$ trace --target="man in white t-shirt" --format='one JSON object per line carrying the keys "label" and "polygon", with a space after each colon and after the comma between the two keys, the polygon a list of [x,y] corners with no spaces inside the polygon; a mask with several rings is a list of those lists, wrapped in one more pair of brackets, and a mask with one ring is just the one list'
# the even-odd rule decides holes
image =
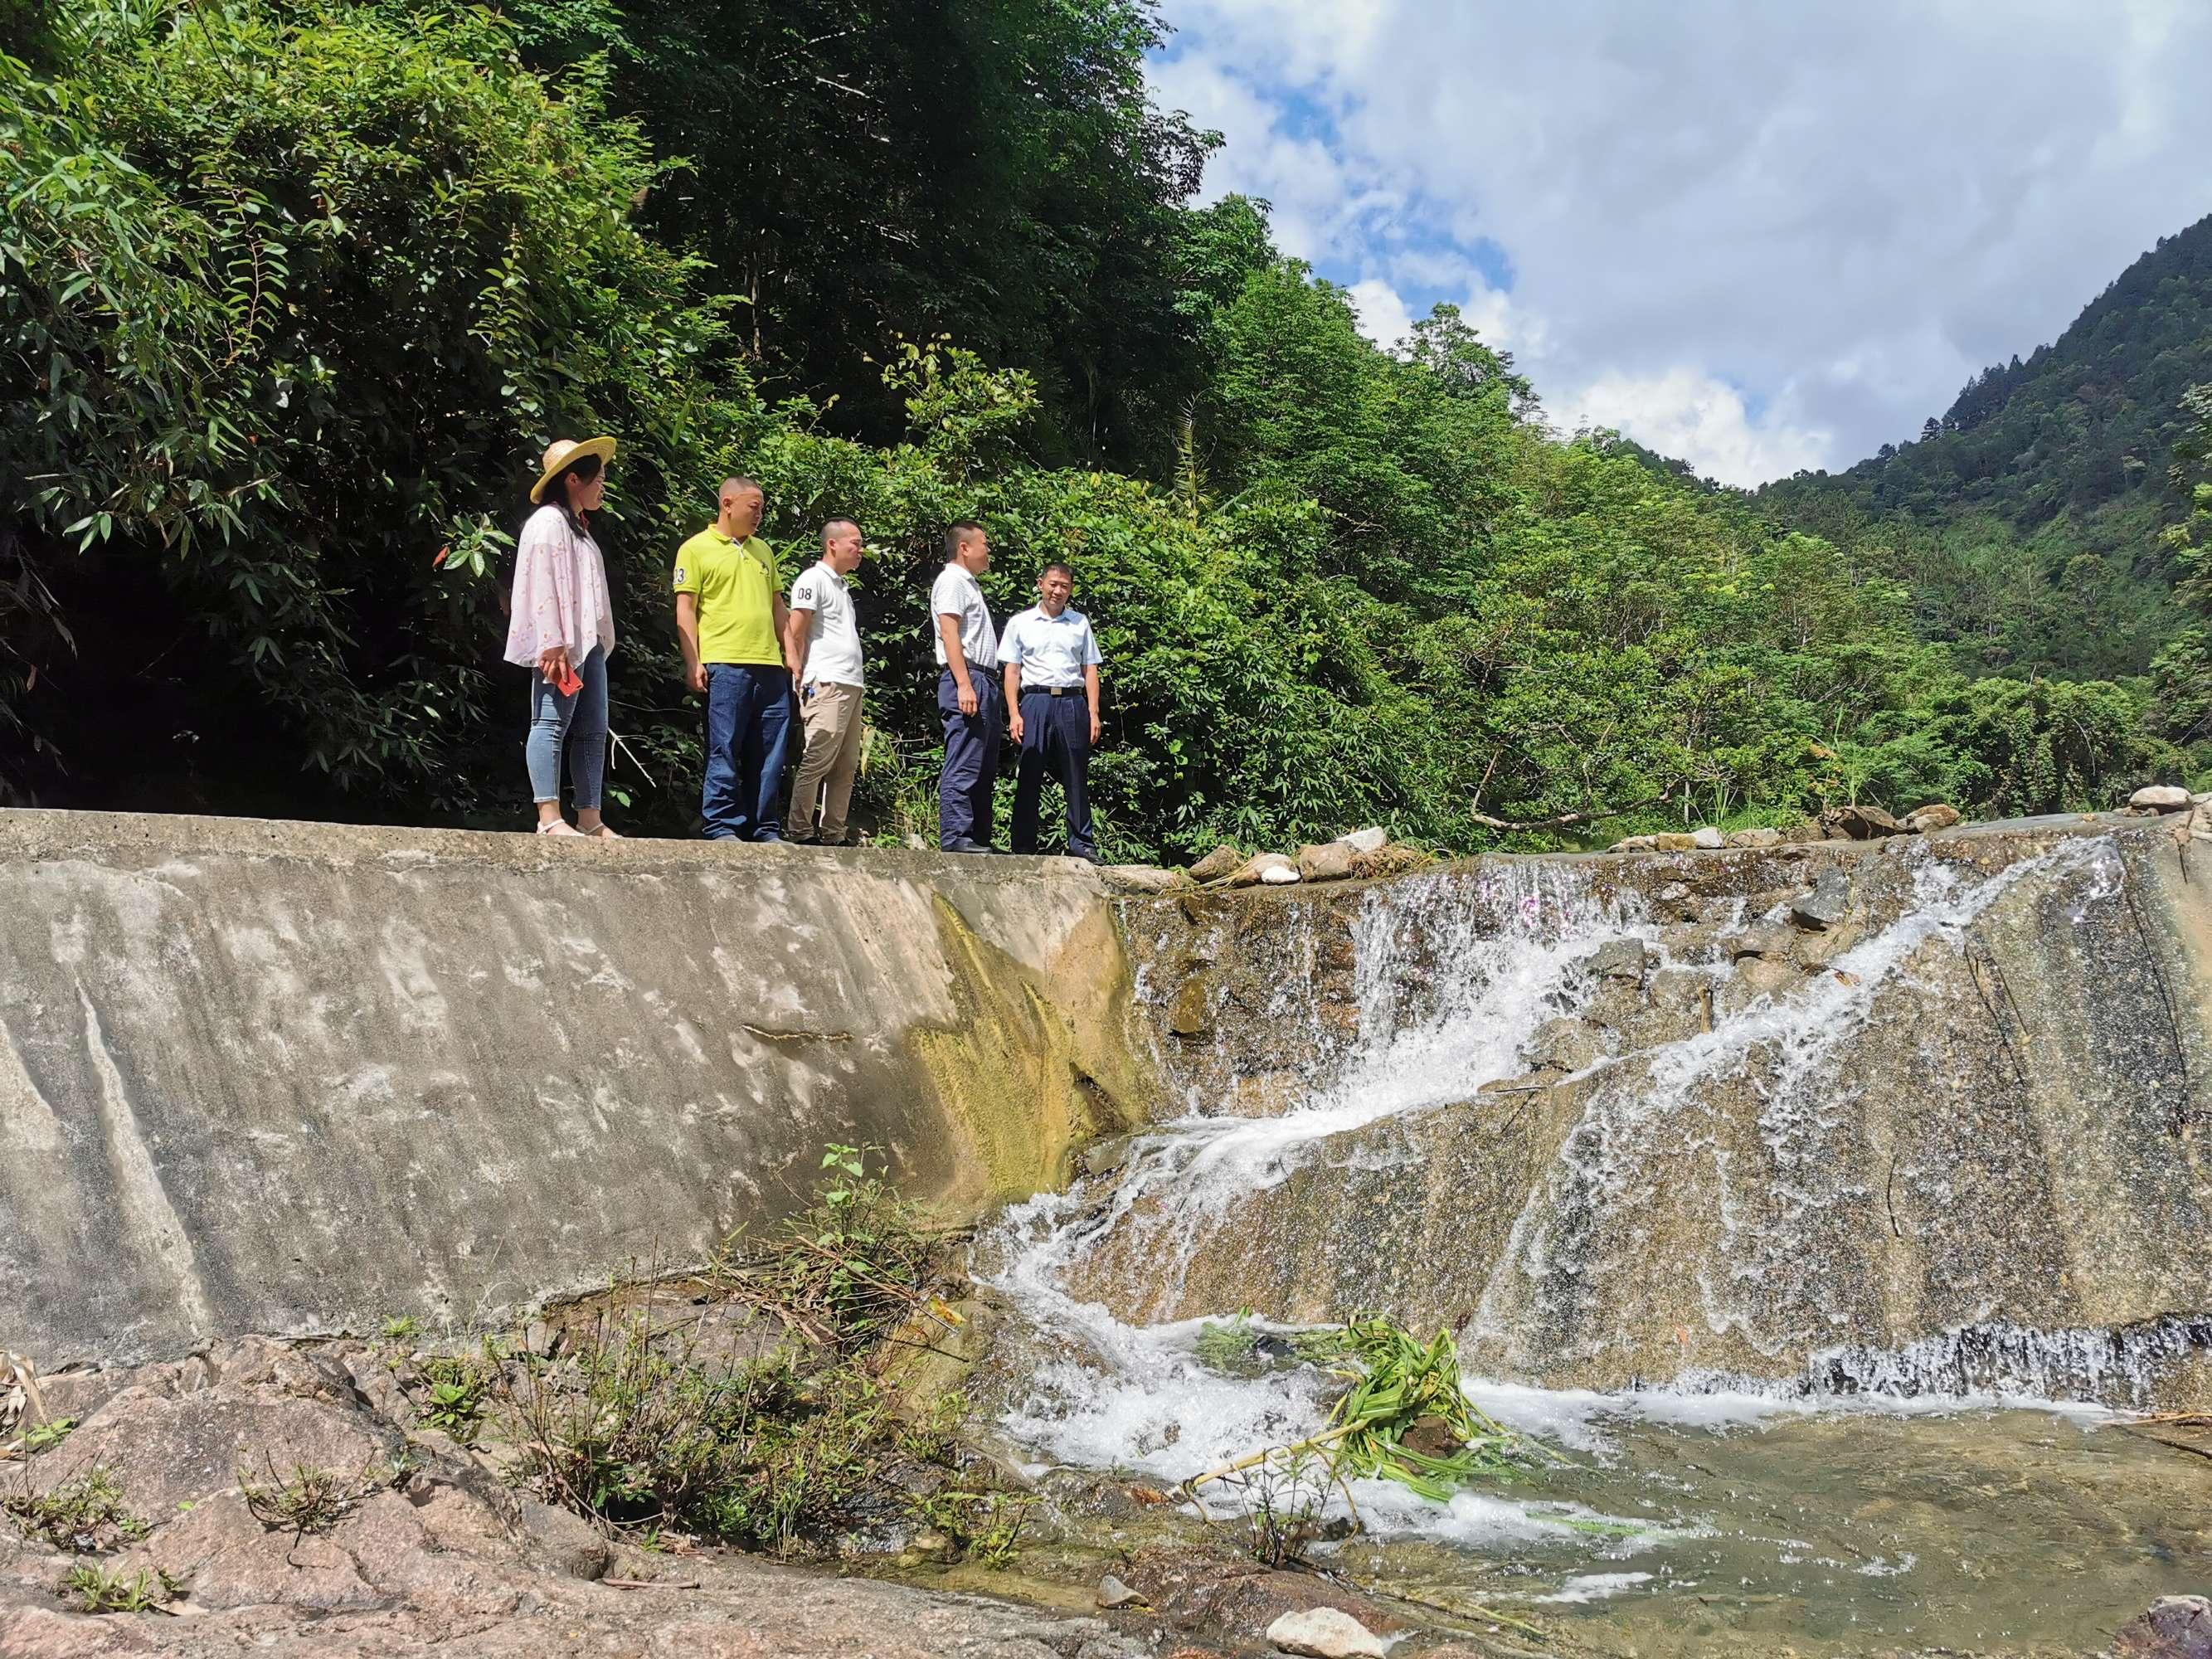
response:
{"label": "man in white t-shirt", "polygon": [[1037,849],[1042,787],[1048,773],[1060,782],[1065,793],[1067,855],[1097,863],[1086,788],[1088,759],[1101,734],[1100,653],[1087,617],[1070,606],[1073,574],[1066,564],[1055,562],[1047,565],[1037,583],[1041,603],[1010,619],[998,650],[1011,716],[1010,735],[1020,749],[1012,836],[1012,852],[1033,854]]}
{"label": "man in white t-shirt", "polygon": [[848,578],[863,560],[862,532],[853,519],[832,518],[822,527],[822,557],[794,580],[790,594],[785,645],[794,684],[799,685],[805,742],[785,822],[797,841],[842,846],[847,836],[846,816],[861,750],[864,659]]}
{"label": "man in white t-shirt", "polygon": [[945,736],[944,765],[940,781],[940,847],[950,853],[987,853],[993,850],[994,800],[1004,708],[994,672],[999,644],[987,603],[976,579],[990,566],[988,537],[980,525],[965,520],[951,526],[946,534],[946,563],[932,586],[931,617],[935,659],[940,668],[939,703]]}

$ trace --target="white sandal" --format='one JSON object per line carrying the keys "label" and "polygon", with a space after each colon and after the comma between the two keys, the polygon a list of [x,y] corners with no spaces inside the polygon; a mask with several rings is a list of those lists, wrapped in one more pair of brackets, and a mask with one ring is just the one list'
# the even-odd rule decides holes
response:
{"label": "white sandal", "polygon": [[583,832],[570,824],[563,818],[557,818],[550,822],[538,825],[535,833],[541,836],[556,836],[582,837]]}
{"label": "white sandal", "polygon": [[587,838],[616,839],[625,838],[602,822],[592,830],[579,830],[577,833]]}

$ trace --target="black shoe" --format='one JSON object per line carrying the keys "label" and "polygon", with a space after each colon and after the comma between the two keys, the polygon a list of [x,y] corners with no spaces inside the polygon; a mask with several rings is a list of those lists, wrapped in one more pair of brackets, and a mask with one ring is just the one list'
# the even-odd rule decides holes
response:
{"label": "black shoe", "polygon": [[987,854],[994,852],[995,848],[966,839],[961,839],[944,843],[939,849],[946,853],[965,854]]}
{"label": "black shoe", "polygon": [[775,833],[766,833],[754,836],[752,839],[756,844],[784,844],[784,837]]}
{"label": "black shoe", "polygon": [[1067,856],[1096,866],[1103,866],[1106,861],[1095,850],[1088,849],[1069,851]]}

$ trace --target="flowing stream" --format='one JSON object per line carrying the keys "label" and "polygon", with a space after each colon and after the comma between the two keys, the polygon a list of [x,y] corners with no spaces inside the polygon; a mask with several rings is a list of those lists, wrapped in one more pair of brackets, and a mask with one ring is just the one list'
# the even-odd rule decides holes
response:
{"label": "flowing stream", "polygon": [[[1544,1389],[1515,1380],[1513,1357],[1567,1317],[1609,1268],[1591,1213],[1632,1217],[1686,1167],[1729,1173],[1708,1121],[1711,1092],[1727,1080],[1756,1079],[1759,1129],[1779,1200],[1726,1213],[1711,1258],[1694,1264],[1698,1309],[1715,1332],[1749,1322],[1751,1304],[1822,1306],[1823,1252],[1845,1185],[1822,1162],[1830,1133],[1853,1102],[1831,1061],[1896,988],[1968,939],[1981,916],[2032,877],[2060,884],[2082,919],[2118,901],[2115,854],[2091,838],[1986,875],[1928,860],[1913,871],[1911,902],[1789,994],[1711,1002],[1701,1028],[1585,1066],[1579,1116],[1530,1187],[1462,1332],[1463,1354],[1503,1358],[1502,1375],[1467,1376],[1470,1396],[1540,1448],[1546,1465],[1522,1480],[1428,1505],[1388,1482],[1352,1485],[1362,1532],[1317,1548],[1316,1561],[1435,1607],[1483,1607],[1571,1626],[1591,1652],[1862,1651],[1894,1647],[2064,1652],[2094,1647],[2157,1595],[2197,1588],[2212,1531],[2212,1466],[2136,1433],[2110,1409],[2068,1401],[2128,1395],[2129,1369],[2148,1360],[2103,1333],[1977,1328],[1893,1351],[1826,1346],[1796,1374],[1756,1382],[1695,1370],[1630,1392]],[[1353,932],[1356,1029],[1328,1024],[1288,980],[1268,1017],[1301,1026],[1310,1075],[1287,1111],[1238,1116],[1207,1098],[1128,1144],[1116,1168],[1011,1211],[980,1252],[982,1273],[1012,1308],[1027,1375],[1002,1419],[1006,1437],[1037,1465],[1118,1471],[1164,1486],[1325,1425],[1324,1380],[1296,1364],[1245,1378],[1217,1374],[1195,1352],[1204,1322],[1238,1310],[1192,1303],[1201,1261],[1270,1251],[1268,1196],[1316,1166],[1383,1183],[1416,1170],[1407,1137],[1435,1113],[1508,1110],[1516,1097],[1480,1092],[1522,1075],[1530,1039],[1603,994],[1599,950],[1629,940],[1681,988],[1721,989],[1729,962],[1674,958],[1680,935],[1633,891],[1601,894],[1577,864],[1528,860],[1421,878],[1370,890]],[[2150,1329],[2130,1340],[2203,1345],[2212,1332]]]}

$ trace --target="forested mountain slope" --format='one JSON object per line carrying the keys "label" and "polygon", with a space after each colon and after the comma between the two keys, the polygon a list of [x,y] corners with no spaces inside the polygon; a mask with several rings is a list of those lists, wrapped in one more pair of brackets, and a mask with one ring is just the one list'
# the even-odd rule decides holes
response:
{"label": "forested mountain slope", "polygon": [[795,572],[829,514],[856,515],[872,549],[858,582],[872,691],[862,819],[892,835],[928,822],[938,744],[923,599],[947,521],[977,516],[992,532],[994,606],[1018,608],[1046,560],[1068,558],[1108,659],[1107,739],[1091,775],[1108,852],[1180,859],[1225,838],[1281,846],[1372,821],[1441,848],[1549,844],[1695,822],[1783,822],[1840,799],[2006,812],[2096,805],[2192,762],[2146,725],[2146,688],[2094,679],[1978,678],[1912,626],[1924,599],[1888,550],[1779,526],[1769,509],[1680,478],[1609,434],[1561,439],[1510,362],[1443,307],[1395,354],[1364,339],[1346,295],[1273,246],[1264,203],[1192,204],[1211,138],[1145,101],[1142,60],[1159,27],[1146,0],[1018,0],[886,7],[854,0],[519,0],[501,14],[401,0],[78,0],[1,14],[0,187],[0,434],[14,463],[0,482],[0,799],[491,825],[525,820],[523,673],[501,663],[502,565],[548,440],[605,430],[621,440],[603,538],[617,588],[613,807],[628,829],[683,834],[697,801],[699,710],[683,692],[667,595],[670,558],[732,471],[764,481],[776,550]]}
{"label": "forested mountain slope", "polygon": [[2191,386],[2212,380],[2212,217],[2160,240],[2094,300],[2057,341],[1982,372],[1922,434],[1839,474],[1802,474],[1759,491],[1760,504],[1786,522],[1829,539],[1911,589],[1913,624],[1922,637],[1951,645],[1967,671],[2019,674],[2140,674],[2182,621],[2172,592],[2174,566],[2160,536],[2185,504],[2170,475],[2175,444],[2190,430],[2181,398]]}

